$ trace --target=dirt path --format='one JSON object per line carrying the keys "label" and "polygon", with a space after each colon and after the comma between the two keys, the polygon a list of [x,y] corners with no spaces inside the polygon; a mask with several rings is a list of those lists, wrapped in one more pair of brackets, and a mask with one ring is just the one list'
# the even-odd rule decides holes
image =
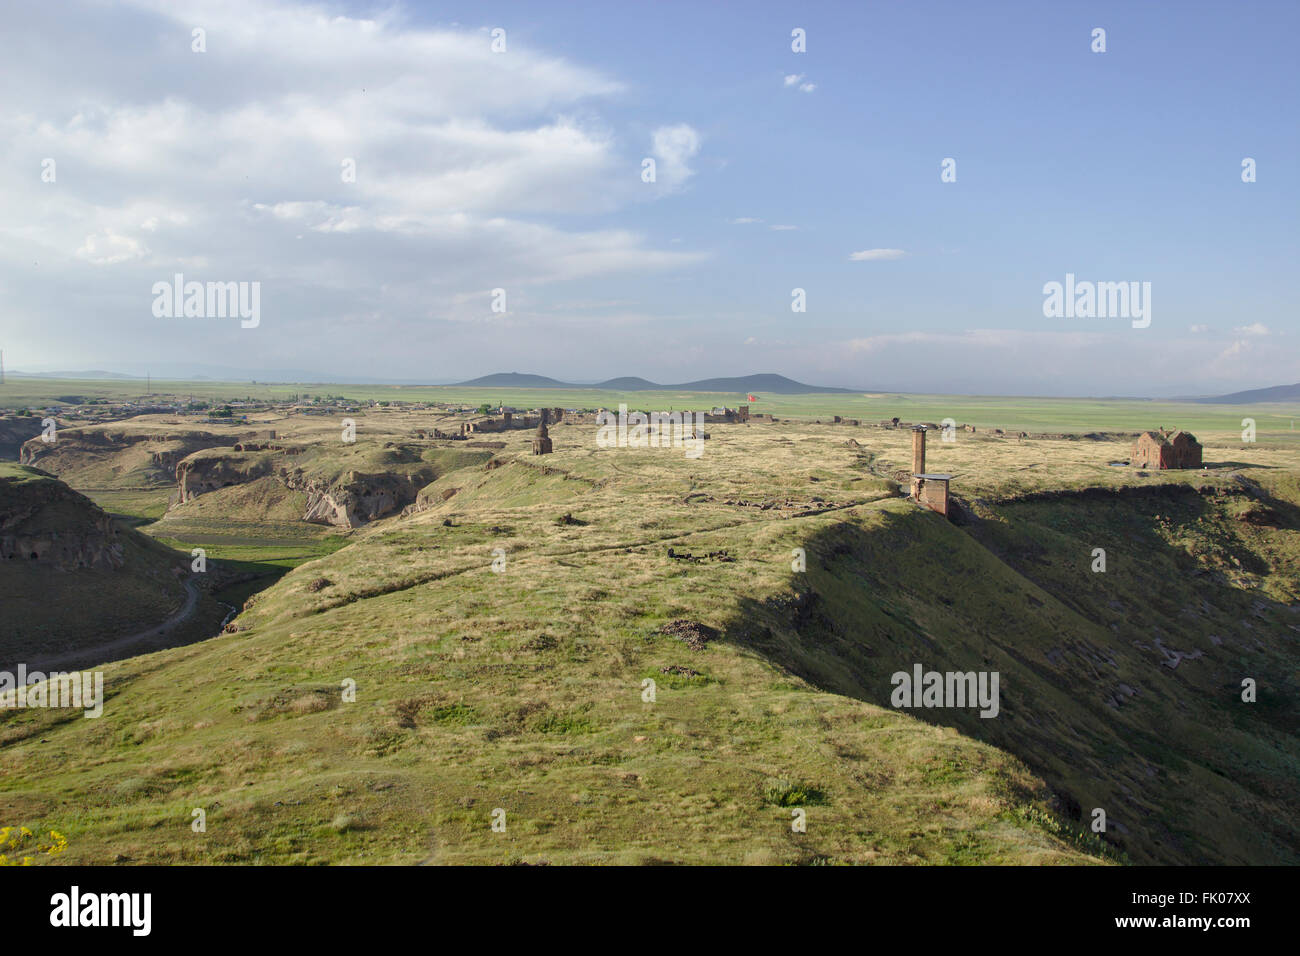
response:
{"label": "dirt path", "polygon": [[162,636],[189,618],[197,607],[198,589],[192,580],[185,580],[186,599],[182,607],[160,624],[142,631],[99,644],[52,656],[28,663],[28,670],[45,670],[88,658],[98,661],[114,660],[125,655],[115,653],[137,643]]}

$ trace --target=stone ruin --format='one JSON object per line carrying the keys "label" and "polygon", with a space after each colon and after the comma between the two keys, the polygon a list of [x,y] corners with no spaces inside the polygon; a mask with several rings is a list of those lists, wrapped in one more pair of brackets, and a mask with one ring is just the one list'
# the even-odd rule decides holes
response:
{"label": "stone ruin", "polygon": [[1132,447],[1130,463],[1133,467],[1152,470],[1201,468],[1203,448],[1192,433],[1180,430],[1171,433],[1162,429],[1158,431],[1147,431],[1142,433]]}
{"label": "stone ruin", "polygon": [[920,504],[946,517],[949,513],[949,483],[952,477],[948,474],[929,473],[925,470],[927,425],[917,425],[912,428],[913,440],[913,460],[910,491],[910,496]]}
{"label": "stone ruin", "polygon": [[736,408],[724,407],[714,409],[704,412],[704,422],[708,424],[739,423],[746,423],[750,421],[750,406],[742,405]]}
{"label": "stone ruin", "polygon": [[543,455],[553,453],[553,444],[548,431],[546,422],[548,409],[542,409],[541,415],[536,434],[532,442],[532,455]]}

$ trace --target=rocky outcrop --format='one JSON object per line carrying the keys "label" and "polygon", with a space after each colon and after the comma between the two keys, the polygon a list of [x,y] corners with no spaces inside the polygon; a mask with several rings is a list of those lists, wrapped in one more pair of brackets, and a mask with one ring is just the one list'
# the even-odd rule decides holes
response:
{"label": "rocky outcrop", "polygon": [[[197,452],[228,444],[232,437],[201,431],[180,431],[164,435],[157,432],[78,427],[58,429],[55,441],[48,442],[38,436],[25,441],[20,450],[20,463],[30,465],[37,464],[45,470],[62,476],[76,483],[79,470],[88,466],[116,465],[128,474],[132,474],[136,483],[161,481],[175,474],[176,467],[186,457]],[[143,445],[148,452],[151,469],[137,471],[140,459],[132,450]]]}
{"label": "rocky outcrop", "polygon": [[346,472],[336,482],[328,483],[318,478],[309,478],[297,472],[283,475],[284,479],[290,488],[302,491],[308,495],[308,505],[303,520],[315,523],[351,528],[400,511],[415,502],[419,492],[433,478],[431,469],[408,474]]}
{"label": "rocky outcrop", "polygon": [[67,571],[83,568],[116,569],[124,564],[124,549],[116,522],[89,500],[47,474],[33,470],[37,477],[0,476],[0,560],[31,562]]}
{"label": "rocky outcrop", "polygon": [[[371,473],[351,469],[331,479],[300,466],[290,467],[284,460],[286,456],[302,450],[298,447],[249,441],[227,451],[208,450],[183,458],[175,467],[177,490],[176,506],[184,505],[199,496],[227,487],[271,477],[291,490],[304,493],[309,501],[301,520],[313,523],[352,528],[391,514],[397,514],[417,499],[418,492],[436,478],[434,467],[426,465],[409,470]],[[396,449],[393,456],[419,462],[418,453]]]}
{"label": "rocky outcrop", "polygon": [[270,474],[271,470],[269,459],[261,458],[250,458],[239,455],[200,454],[186,457],[177,464],[175,471],[178,489],[178,504],[182,504],[209,492],[233,485],[242,484]]}
{"label": "rocky outcrop", "polygon": [[48,442],[39,436],[27,440],[21,448],[20,463],[26,465],[34,464],[44,457],[74,449],[102,452],[113,452],[137,443],[149,441],[155,437],[148,434],[77,428],[59,428],[55,433],[57,439]]}
{"label": "rocky outcrop", "polygon": [[436,492],[431,492],[429,488],[425,487],[418,494],[414,503],[407,505],[401,512],[401,517],[417,514],[448,500],[456,495],[461,489],[454,487],[444,488]]}

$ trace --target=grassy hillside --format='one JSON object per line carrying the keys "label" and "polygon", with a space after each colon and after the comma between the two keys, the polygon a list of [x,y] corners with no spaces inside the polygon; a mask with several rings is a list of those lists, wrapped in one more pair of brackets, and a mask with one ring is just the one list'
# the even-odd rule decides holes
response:
{"label": "grassy hillside", "polygon": [[[0,463],[0,531],[8,558],[0,561],[0,593],[4,594],[0,628],[0,665],[33,662],[101,645],[159,624],[186,605],[189,558],[117,523],[88,499],[68,488],[63,482],[38,470],[10,463]],[[192,640],[213,633],[225,611],[201,590],[192,617],[177,626],[170,641]]]}
{"label": "grassy hillside", "polygon": [[[967,711],[921,711],[922,716],[1017,754],[1052,784],[1067,818],[1086,823],[1098,806],[1108,814],[1108,840],[1142,862],[1294,863],[1300,860],[1295,824],[1300,808],[1292,783],[1300,767],[1293,731],[1300,722],[1295,665],[1300,571],[1300,511],[1290,502],[1281,528],[1256,528],[1232,516],[1239,503],[1176,488],[1175,496],[1149,492],[1010,504],[991,511],[968,532],[900,501],[827,527],[807,541],[810,570],[794,580],[792,598],[742,606],[733,627],[743,641],[822,688],[883,704],[889,699],[891,674],[919,664],[938,671],[999,671],[1003,708],[995,720]],[[1258,703],[1241,702],[1242,677],[1259,682]],[[1104,574],[1091,571],[1093,547],[1105,547],[1109,564]]]}
{"label": "grassy hillside", "polygon": [[[35,710],[2,715],[0,810],[6,819],[57,820],[70,837],[69,860],[506,862],[510,861],[1075,862],[1093,859],[1047,812],[1047,793],[1014,757],[900,714],[816,689],[723,639],[696,650],[657,629],[678,616],[721,622],[739,587],[765,593],[752,565],[685,565],[664,555],[664,544],[689,544],[700,505],[682,500],[684,472],[656,480],[622,479],[612,458],[588,458],[585,476],[530,462],[468,469],[452,477],[480,502],[472,509],[459,494],[418,515],[365,528],[349,547],[300,567],[256,598],[236,623],[247,630],[108,667],[106,717],[70,722]],[[703,523],[747,536],[781,522],[759,509],[721,507]],[[865,478],[848,498],[868,501],[886,493],[881,482]],[[209,809],[206,835],[188,829],[193,807]],[[507,832],[492,833],[489,816],[496,807],[506,810]],[[791,832],[793,806],[808,813],[808,833]],[[357,702],[342,702],[340,683],[356,680]],[[641,700],[646,677],[659,682],[656,702]],[[506,548],[506,571],[490,570],[495,547]],[[954,776],[956,766],[980,768],[979,774]],[[758,577],[780,580],[780,564]]]}
{"label": "grassy hillside", "polygon": [[[0,817],[66,832],[69,862],[1009,862],[1295,862],[1294,681],[1293,599],[1297,461],[1285,450],[1212,440],[1204,474],[1144,478],[1109,466],[1128,443],[975,437],[932,447],[932,466],[964,472],[956,486],[980,520],[960,528],[895,496],[910,439],[908,433],[812,425],[714,427],[702,460],[676,449],[598,449],[584,426],[554,427],[556,455],[530,459],[527,433],[508,433],[492,462],[461,460],[422,490],[420,509],[352,531],[342,549],[302,564],[249,601],[230,634],[108,666],[106,716],[94,722],[34,711],[0,714]],[[1000,671],[1003,710],[992,720],[953,710],[898,711],[889,706],[890,674],[913,666]],[[1061,483],[1115,489],[1110,498],[1052,497]],[[1237,704],[1240,675],[1259,674],[1259,704]],[[1084,833],[1095,806],[1112,821],[1104,842]],[[1231,493],[1238,474],[1259,482],[1268,501]],[[1088,570],[1092,546],[1107,546],[1111,564],[1104,576]],[[1272,510],[1271,525],[1236,519],[1253,506]],[[207,810],[207,833],[189,829],[194,807]],[[807,811],[807,833],[791,832],[794,808]],[[496,808],[506,811],[506,832],[490,829]],[[796,548],[807,552],[807,571],[792,570]]]}

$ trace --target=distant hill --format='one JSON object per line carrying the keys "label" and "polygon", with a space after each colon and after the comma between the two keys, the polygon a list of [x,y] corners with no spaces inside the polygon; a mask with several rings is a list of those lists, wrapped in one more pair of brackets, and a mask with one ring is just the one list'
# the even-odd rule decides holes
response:
{"label": "distant hill", "polygon": [[731,393],[764,392],[775,394],[855,393],[853,389],[810,385],[798,382],[781,375],[768,373],[726,378],[714,378],[676,384],[658,384],[639,377],[619,377],[593,385],[566,383],[545,376],[516,373],[498,373],[455,384],[461,387],[598,389],[616,391],[691,391]]}
{"label": "distant hill", "polygon": [[1192,398],[1179,400],[1210,404],[1245,404],[1300,401],[1300,383],[1285,385],[1249,390],[1213,397]]}
{"label": "distant hill", "polygon": [[777,374],[770,373],[728,378],[714,378],[671,386],[659,386],[663,388],[693,391],[745,392],[765,392],[781,394],[840,393],[855,393],[854,389],[810,385],[798,382]]}
{"label": "distant hill", "polygon": [[655,390],[661,387],[641,377],[619,377],[600,383],[591,387],[605,390],[624,391]]}
{"label": "distant hill", "polygon": [[454,384],[465,387],[524,388],[565,388],[586,387],[590,386],[574,386],[548,377],[530,374],[512,373],[497,373]]}

